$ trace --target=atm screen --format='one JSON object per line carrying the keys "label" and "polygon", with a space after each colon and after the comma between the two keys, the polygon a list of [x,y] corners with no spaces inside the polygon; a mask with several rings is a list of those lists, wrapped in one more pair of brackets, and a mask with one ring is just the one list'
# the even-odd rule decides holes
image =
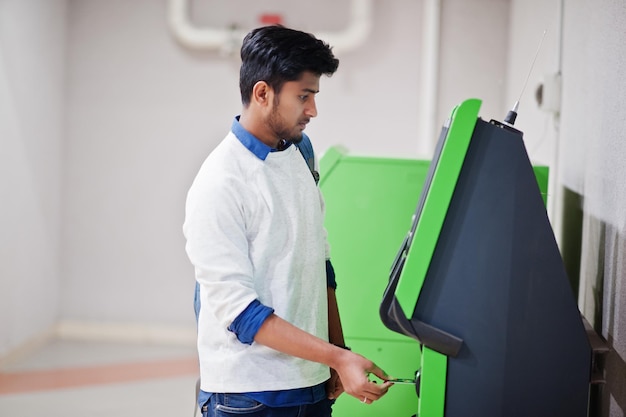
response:
{"label": "atm screen", "polygon": [[450,120],[448,120],[442,128],[435,148],[434,155],[427,174],[417,205],[415,212],[412,218],[411,226],[395,258],[391,268],[390,280],[399,280],[409,249],[412,243],[417,224],[424,206],[424,203],[432,182],[434,172],[439,160],[443,146],[448,134]]}

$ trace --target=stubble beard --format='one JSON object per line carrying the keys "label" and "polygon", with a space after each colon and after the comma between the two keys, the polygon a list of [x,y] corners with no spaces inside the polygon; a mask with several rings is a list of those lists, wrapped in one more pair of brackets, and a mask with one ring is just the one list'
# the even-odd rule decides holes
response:
{"label": "stubble beard", "polygon": [[269,117],[267,122],[269,126],[275,134],[279,139],[284,139],[293,143],[297,144],[301,142],[303,138],[302,131],[294,132],[295,128],[293,129],[289,129],[283,117],[279,114],[278,109],[279,102],[278,97],[275,97],[272,110]]}

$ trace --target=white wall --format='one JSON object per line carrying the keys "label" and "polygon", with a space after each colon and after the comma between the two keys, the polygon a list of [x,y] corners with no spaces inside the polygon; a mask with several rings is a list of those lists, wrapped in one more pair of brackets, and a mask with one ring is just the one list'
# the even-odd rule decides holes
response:
{"label": "white wall", "polygon": [[237,87],[234,76],[235,64],[220,58],[188,53],[177,45],[167,31],[165,2],[143,1],[96,1],[70,1],[68,21],[68,120],[64,224],[64,247],[61,315],[63,319],[101,322],[162,323],[172,325],[193,324],[192,306],[193,272],[186,259],[181,229],[186,189],[203,157],[228,127],[225,123],[238,108]]}
{"label": "white wall", "polygon": [[511,15],[509,29],[510,33],[506,51],[508,56],[506,92],[506,103],[509,108],[517,100],[521,101],[516,126],[523,131],[526,145],[529,155],[534,162],[542,164],[553,164],[555,155],[555,143],[558,138],[558,120],[553,113],[541,109],[536,99],[536,92],[547,76],[560,71],[560,37],[559,0],[549,1],[532,0],[525,2],[513,1],[511,7]]}
{"label": "white wall", "polygon": [[0,258],[0,355],[46,333],[58,319],[60,242],[61,176],[65,106],[65,0],[0,0]]}
{"label": "white wall", "polygon": [[453,107],[461,101],[470,98],[478,98],[483,101],[479,115],[486,120],[494,119],[502,120],[512,104],[504,101],[506,89],[507,48],[509,36],[509,13],[510,5],[508,0],[442,0],[441,55],[438,106],[438,118],[440,124],[449,116]]}
{"label": "white wall", "polygon": [[626,83],[624,76],[626,69],[626,8],[623,2],[603,1],[599,4],[581,0],[566,2],[565,13],[563,62],[564,76],[562,135],[564,144],[561,149],[564,185],[586,196],[585,207],[589,213],[621,230],[626,231],[626,144],[625,138],[626,126]]}

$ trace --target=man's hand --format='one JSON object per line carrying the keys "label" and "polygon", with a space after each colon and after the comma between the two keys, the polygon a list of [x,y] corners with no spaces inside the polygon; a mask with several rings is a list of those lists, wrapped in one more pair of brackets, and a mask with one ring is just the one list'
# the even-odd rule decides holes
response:
{"label": "man's hand", "polygon": [[337,362],[336,370],[339,376],[340,382],[344,391],[364,403],[369,404],[379,399],[386,394],[389,388],[394,383],[388,382],[379,384],[369,381],[368,375],[373,374],[382,380],[386,380],[390,378],[386,373],[371,361],[362,356],[346,350],[342,350]]}

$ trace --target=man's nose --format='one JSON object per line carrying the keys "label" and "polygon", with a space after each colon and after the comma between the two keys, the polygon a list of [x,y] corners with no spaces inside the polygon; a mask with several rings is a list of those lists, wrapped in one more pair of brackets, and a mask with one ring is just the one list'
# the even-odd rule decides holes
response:
{"label": "man's nose", "polygon": [[306,108],[305,109],[305,115],[312,118],[317,116],[317,112],[316,103],[314,98],[312,98],[307,104]]}

